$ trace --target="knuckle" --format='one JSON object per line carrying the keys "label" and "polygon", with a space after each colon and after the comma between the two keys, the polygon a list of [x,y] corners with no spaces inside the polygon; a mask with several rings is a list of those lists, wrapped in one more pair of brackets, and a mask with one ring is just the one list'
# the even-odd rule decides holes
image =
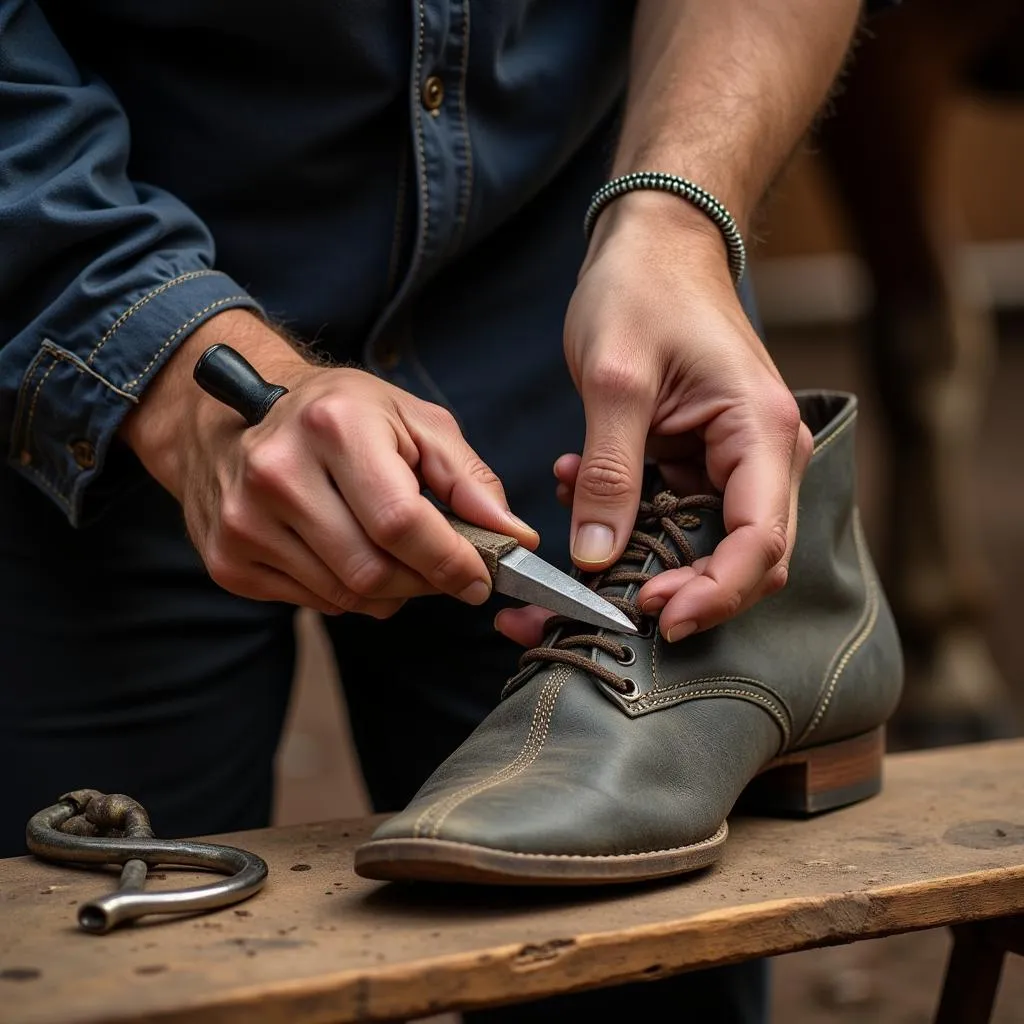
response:
{"label": "knuckle", "polygon": [[634,363],[628,361],[615,359],[605,359],[596,363],[587,376],[586,382],[589,388],[599,394],[631,398],[645,397],[650,391],[650,383],[646,374]]}
{"label": "knuckle", "polygon": [[370,536],[383,547],[389,548],[401,543],[415,531],[420,521],[420,513],[414,502],[406,498],[399,498],[383,504],[376,510],[370,525]]}
{"label": "knuckle", "polygon": [[581,467],[576,484],[577,491],[582,490],[602,499],[623,499],[632,493],[632,482],[630,474],[621,458],[610,454],[597,454],[588,458],[585,464]]}
{"label": "knuckle", "polygon": [[796,450],[796,462],[801,475],[810,460],[813,453],[813,439],[810,431],[806,424],[801,422],[797,435]]}
{"label": "knuckle", "polygon": [[372,555],[366,555],[361,558],[351,562],[345,574],[345,583],[355,593],[364,597],[371,597],[383,590],[391,580],[394,571],[392,566],[380,558]]}
{"label": "knuckle", "polygon": [[777,387],[766,399],[766,409],[769,422],[780,438],[784,439],[788,447],[792,448],[796,444],[802,423],[800,412],[795,398],[789,390],[783,387]]}
{"label": "knuckle", "polygon": [[473,576],[466,565],[460,547],[456,546],[436,561],[431,570],[429,576],[430,581],[444,591],[460,591],[472,581]]}
{"label": "knuckle", "polygon": [[785,557],[788,545],[788,537],[785,525],[776,522],[764,535],[763,548],[766,563],[765,572],[769,571],[779,563]]}
{"label": "knuckle", "polygon": [[742,594],[736,590],[730,590],[723,594],[721,600],[721,610],[724,617],[728,619],[732,617],[737,613],[741,606],[743,601]]}
{"label": "knuckle", "polygon": [[488,486],[493,486],[500,485],[499,479],[492,469],[485,463],[480,458],[474,457],[469,466],[467,472],[470,478],[481,484]]}
{"label": "knuckle", "polygon": [[314,398],[303,405],[299,411],[299,421],[303,429],[316,436],[334,436],[339,430],[341,420],[344,414],[345,402],[344,398],[332,395]]}
{"label": "knuckle", "polygon": [[288,453],[278,445],[265,442],[249,450],[245,463],[244,478],[246,486],[260,492],[279,492],[287,482],[293,461]]}
{"label": "knuckle", "polygon": [[449,408],[431,402],[421,401],[418,407],[418,411],[422,421],[435,431],[442,433],[454,433],[461,434],[461,430],[455,416]]}
{"label": "knuckle", "polygon": [[239,595],[248,596],[250,592],[245,588],[245,574],[238,565],[237,561],[228,555],[222,548],[214,546],[203,555],[208,574],[214,583],[223,589]]}
{"label": "knuckle", "polygon": [[357,610],[360,600],[358,596],[343,586],[336,586],[330,594],[330,600],[333,607],[344,612],[349,612]]}
{"label": "knuckle", "polygon": [[255,531],[252,513],[245,502],[235,499],[223,499],[219,511],[218,534],[223,545],[230,546],[249,543],[253,539]]}
{"label": "knuckle", "polygon": [[772,570],[767,579],[765,587],[765,596],[777,593],[785,587],[788,581],[789,572],[789,568],[787,564],[779,564]]}

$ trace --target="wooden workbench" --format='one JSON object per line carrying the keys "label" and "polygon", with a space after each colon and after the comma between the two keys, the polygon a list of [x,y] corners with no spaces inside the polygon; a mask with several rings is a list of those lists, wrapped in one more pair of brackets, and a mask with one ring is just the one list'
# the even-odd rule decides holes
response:
{"label": "wooden workbench", "polygon": [[[372,829],[373,821],[325,823],[216,837],[259,853],[271,865],[267,888],[244,904],[199,917],[154,921],[97,936],[76,929],[76,904],[113,887],[116,876],[46,865],[27,857],[0,861],[0,1019],[7,1024],[68,1024],[140,1020],[194,1024],[305,1024],[410,1017],[640,979],[736,960],[1024,912],[1024,740],[889,757],[883,794],[862,804],[805,822],[735,818],[724,860],[712,869],[669,882],[599,889],[530,891],[379,884],[359,879],[351,870],[353,847]],[[165,888],[210,877],[170,870],[149,885]]]}

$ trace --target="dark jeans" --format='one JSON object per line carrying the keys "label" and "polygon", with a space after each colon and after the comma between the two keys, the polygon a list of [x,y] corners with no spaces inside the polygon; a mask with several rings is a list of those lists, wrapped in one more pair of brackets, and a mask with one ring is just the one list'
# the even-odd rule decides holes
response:
{"label": "dark jeans", "polygon": [[[0,777],[9,782],[0,825],[0,857],[25,853],[23,830],[28,817],[69,789],[84,787],[129,793],[149,808],[157,835],[167,838],[266,826],[271,806],[273,760],[289,695],[294,659],[293,608],[237,598],[212,584],[185,534],[180,509],[148,478],[120,496],[94,524],[72,531],[54,505],[19,477],[3,470],[0,482]],[[397,810],[495,704],[503,681],[514,672],[519,649],[491,627],[499,599],[477,610],[444,596],[414,600],[387,623],[348,615],[329,621],[362,765],[376,809]],[[431,362],[429,347],[418,359],[462,419],[467,436],[504,480],[513,510],[540,529],[546,558],[567,567],[568,514],[556,504],[550,467],[557,454],[582,447],[582,418],[558,345],[536,351],[503,375],[485,372],[477,352]],[[473,1020],[604,1019],[620,1005],[624,1015],[732,1022],[763,1021],[768,972],[757,963],[466,1017]],[[509,374],[522,373],[530,403],[510,421]]]}

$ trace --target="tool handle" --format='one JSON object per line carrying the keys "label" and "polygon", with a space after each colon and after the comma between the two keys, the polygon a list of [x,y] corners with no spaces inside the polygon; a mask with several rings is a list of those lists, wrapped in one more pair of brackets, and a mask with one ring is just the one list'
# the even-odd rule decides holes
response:
{"label": "tool handle", "polygon": [[[193,372],[194,380],[211,396],[239,412],[250,426],[255,426],[264,418],[275,401],[289,391],[285,387],[268,383],[240,353],[224,343],[215,343],[199,357]],[[496,575],[499,559],[515,548],[518,543],[514,538],[488,530],[466,522],[446,511],[446,518],[454,530],[469,541],[481,556],[492,578]]]}
{"label": "tool handle", "polygon": [[206,350],[197,361],[193,373],[194,379],[205,391],[243,416],[249,426],[254,426],[261,422],[277,399],[288,393],[288,389],[280,385],[273,385],[264,380],[251,364],[236,350],[223,343],[216,343]]}
{"label": "tool handle", "polygon": [[518,546],[518,541],[514,538],[468,523],[447,512],[445,517],[456,532],[469,541],[480,555],[493,579],[498,571],[498,560]]}

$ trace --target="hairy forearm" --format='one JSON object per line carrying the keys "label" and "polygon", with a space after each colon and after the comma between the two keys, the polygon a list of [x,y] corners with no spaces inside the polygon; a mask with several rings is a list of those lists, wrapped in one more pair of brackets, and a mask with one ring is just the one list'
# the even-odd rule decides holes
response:
{"label": "hairy forearm", "polygon": [[626,113],[612,172],[616,175],[645,169],[683,175],[711,191],[727,206],[745,235],[764,194],[821,107],[844,60],[861,10],[857,0],[639,0],[635,22]]}

